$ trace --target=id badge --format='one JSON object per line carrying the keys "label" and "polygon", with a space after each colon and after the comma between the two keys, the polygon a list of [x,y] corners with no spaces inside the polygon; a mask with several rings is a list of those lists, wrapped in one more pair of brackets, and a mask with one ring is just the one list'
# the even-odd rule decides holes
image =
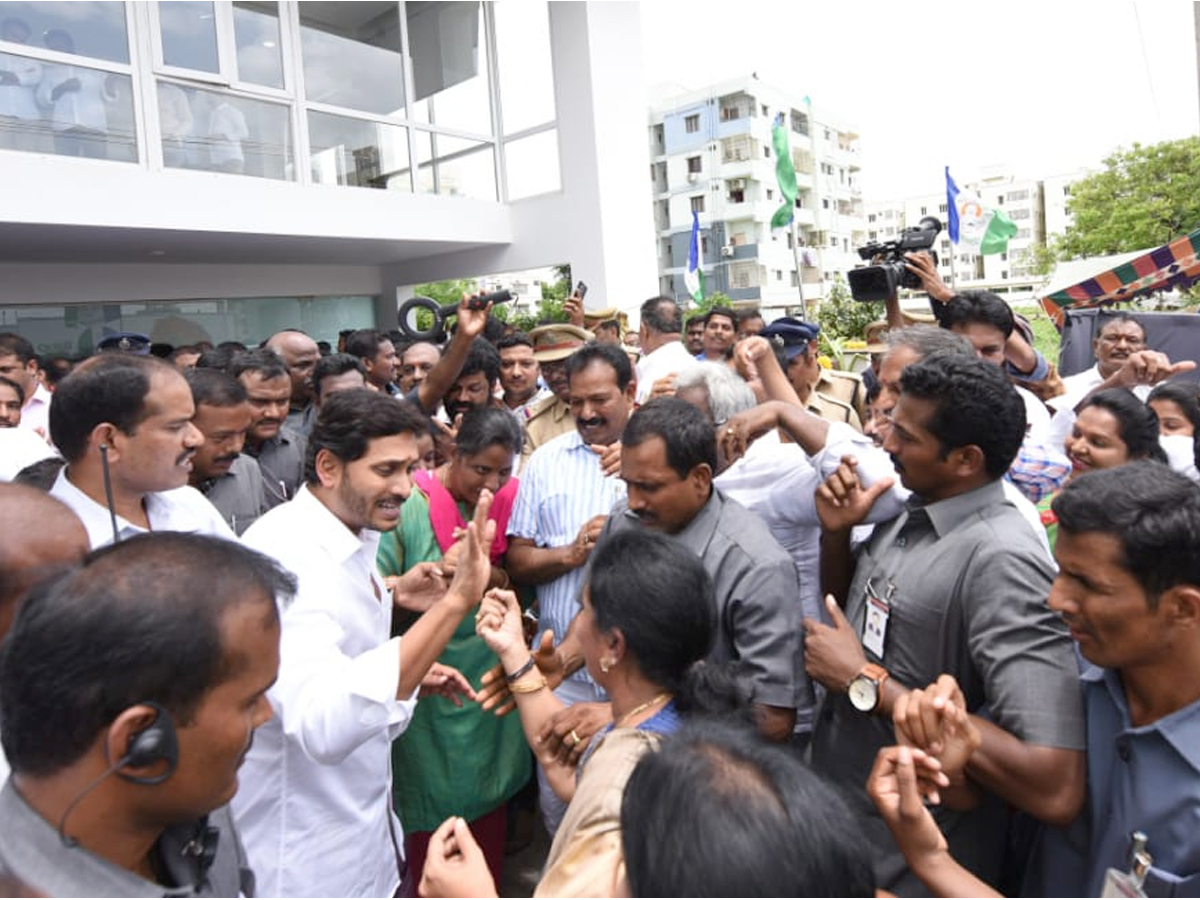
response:
{"label": "id badge", "polygon": [[888,621],[890,614],[890,602],[885,598],[879,596],[872,583],[868,579],[866,590],[866,609],[862,637],[862,645],[880,660],[884,659],[884,650]]}

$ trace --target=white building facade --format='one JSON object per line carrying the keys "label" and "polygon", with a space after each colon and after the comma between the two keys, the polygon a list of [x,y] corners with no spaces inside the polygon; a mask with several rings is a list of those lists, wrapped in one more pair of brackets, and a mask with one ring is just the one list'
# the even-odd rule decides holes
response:
{"label": "white building facade", "polygon": [[331,342],[342,328],[396,326],[395,309],[417,283],[568,263],[591,287],[587,305],[634,307],[655,289],[654,236],[644,191],[646,166],[644,107],[627,101],[643,93],[637,5],[608,3],[354,2],[0,2],[0,70],[11,74],[0,90],[0,328],[28,336],[41,353],[86,354],[106,332],[133,330],[170,344],[228,340],[257,342],[281,327],[298,327]]}
{"label": "white building facade", "polygon": [[[808,98],[794,97],[751,76],[652,102],[649,128],[654,218],[661,292],[683,299],[688,296],[684,283],[694,210],[699,216],[707,291],[725,293],[740,305],[760,306],[769,317],[797,309],[802,296],[809,304],[827,295],[835,274],[843,274],[857,259],[854,249],[864,241],[865,223],[861,192],[858,136],[854,129],[813,106]],[[794,229],[771,230],[770,220],[782,202],[775,169],[772,127],[778,115],[783,117],[798,188]]]}

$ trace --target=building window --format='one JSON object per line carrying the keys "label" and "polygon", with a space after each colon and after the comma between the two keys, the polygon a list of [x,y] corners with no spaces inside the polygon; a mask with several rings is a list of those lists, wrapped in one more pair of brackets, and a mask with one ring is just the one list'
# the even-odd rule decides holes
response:
{"label": "building window", "polygon": [[876,222],[877,216],[873,213],[868,215],[868,223],[872,223]]}
{"label": "building window", "polygon": [[687,157],[687,169],[688,173],[699,173],[702,171],[701,162],[701,157],[699,156]]}
{"label": "building window", "polygon": [[830,209],[830,202],[828,198],[823,198],[822,200],[823,208],[827,210]]}
{"label": "building window", "polygon": [[799,279],[798,274],[796,270],[791,270],[790,277],[791,283],[791,287],[798,287],[799,283]]}
{"label": "building window", "polygon": [[703,195],[699,195],[690,197],[690,208],[692,212],[700,213],[705,211],[705,199]]}
{"label": "building window", "polygon": [[685,117],[684,123],[686,133],[697,133],[700,129],[700,118],[698,114],[693,114]]}
{"label": "building window", "polygon": [[927,207],[923,205],[923,206],[920,207],[920,215],[922,216],[926,216],[927,214]]}
{"label": "building window", "polygon": [[708,235],[701,235],[700,242],[700,251],[702,256],[707,256],[709,246],[708,239]]}
{"label": "building window", "polygon": [[807,136],[809,133],[808,117],[804,114],[794,110],[791,113],[791,128],[793,132]]}
{"label": "building window", "polygon": [[776,281],[782,281],[783,277],[783,271],[778,269],[774,271]]}
{"label": "building window", "polygon": [[761,114],[764,118],[769,116],[769,108],[767,104],[761,104]]}
{"label": "building window", "polygon": [[771,149],[769,145],[764,144],[763,147],[764,158],[770,158],[771,154]]}
{"label": "building window", "polygon": [[766,188],[766,198],[768,201],[773,199],[774,195],[774,189],[770,188]]}
{"label": "building window", "polygon": [[946,203],[940,203],[939,206],[939,212],[943,214],[947,213],[948,207]]}
{"label": "building window", "polygon": [[829,247],[836,249],[838,245],[838,240],[836,236],[830,236],[829,243]]}
{"label": "building window", "polygon": [[739,188],[731,188],[727,196],[728,203],[741,203],[745,202],[744,190]]}
{"label": "building window", "polygon": [[1008,253],[1006,252],[1002,252],[1001,256],[1001,260],[1003,261],[1007,261],[1008,259]]}

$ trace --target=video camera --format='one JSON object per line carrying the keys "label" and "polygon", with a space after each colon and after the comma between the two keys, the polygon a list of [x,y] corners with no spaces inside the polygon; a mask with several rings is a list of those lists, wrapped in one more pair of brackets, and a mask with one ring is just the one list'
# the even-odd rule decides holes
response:
{"label": "video camera", "polygon": [[937,253],[931,249],[943,226],[936,217],[923,217],[917,226],[905,229],[897,239],[886,242],[872,242],[856,250],[860,258],[866,260],[881,258],[877,264],[850,270],[847,274],[851,295],[855,301],[866,302],[885,300],[896,293],[899,287],[919,290],[921,282],[918,276],[908,271],[905,266],[905,253],[914,251],[927,250],[937,264]]}

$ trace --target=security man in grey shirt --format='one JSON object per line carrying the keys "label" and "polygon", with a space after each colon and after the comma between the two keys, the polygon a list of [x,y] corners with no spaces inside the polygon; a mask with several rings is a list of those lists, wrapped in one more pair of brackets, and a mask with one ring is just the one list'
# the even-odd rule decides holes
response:
{"label": "security man in grey shirt", "polygon": [[163,532],[139,535],[95,552],[79,567],[36,587],[21,605],[0,657],[0,706],[3,710],[3,747],[13,771],[0,793],[0,872],[47,896],[253,896],[253,876],[227,807],[238,788],[238,771],[256,729],[273,715],[266,693],[278,673],[280,630],[276,601],[288,603],[295,589],[295,579],[270,560],[232,541],[194,534]]}
{"label": "security man in grey shirt", "polygon": [[[837,601],[826,600],[833,626],[807,621],[805,652],[809,674],[828,690],[814,724],[813,767],[844,784],[867,815],[871,809],[863,788],[878,749],[895,742],[892,709],[906,692],[933,684],[943,672],[956,678],[980,744],[964,763],[955,762],[954,783],[935,812],[954,857],[991,885],[998,882],[1010,815],[1006,803],[1054,826],[1069,823],[1083,805],[1085,731],[1076,662],[1065,626],[1045,605],[1053,575],[1049,561],[1020,513],[1006,500],[1000,483],[1025,435],[1024,405],[1000,369],[981,360],[935,354],[905,368],[900,377],[900,393],[884,443],[905,486],[914,493],[902,514],[878,526],[855,560],[850,557],[850,529],[864,519],[876,497],[890,486],[890,478],[863,489],[849,457],[816,495],[822,524],[822,585]],[[871,816],[864,825],[865,847],[873,854],[879,886],[903,895],[920,895],[926,889],[908,872],[881,820]]]}

